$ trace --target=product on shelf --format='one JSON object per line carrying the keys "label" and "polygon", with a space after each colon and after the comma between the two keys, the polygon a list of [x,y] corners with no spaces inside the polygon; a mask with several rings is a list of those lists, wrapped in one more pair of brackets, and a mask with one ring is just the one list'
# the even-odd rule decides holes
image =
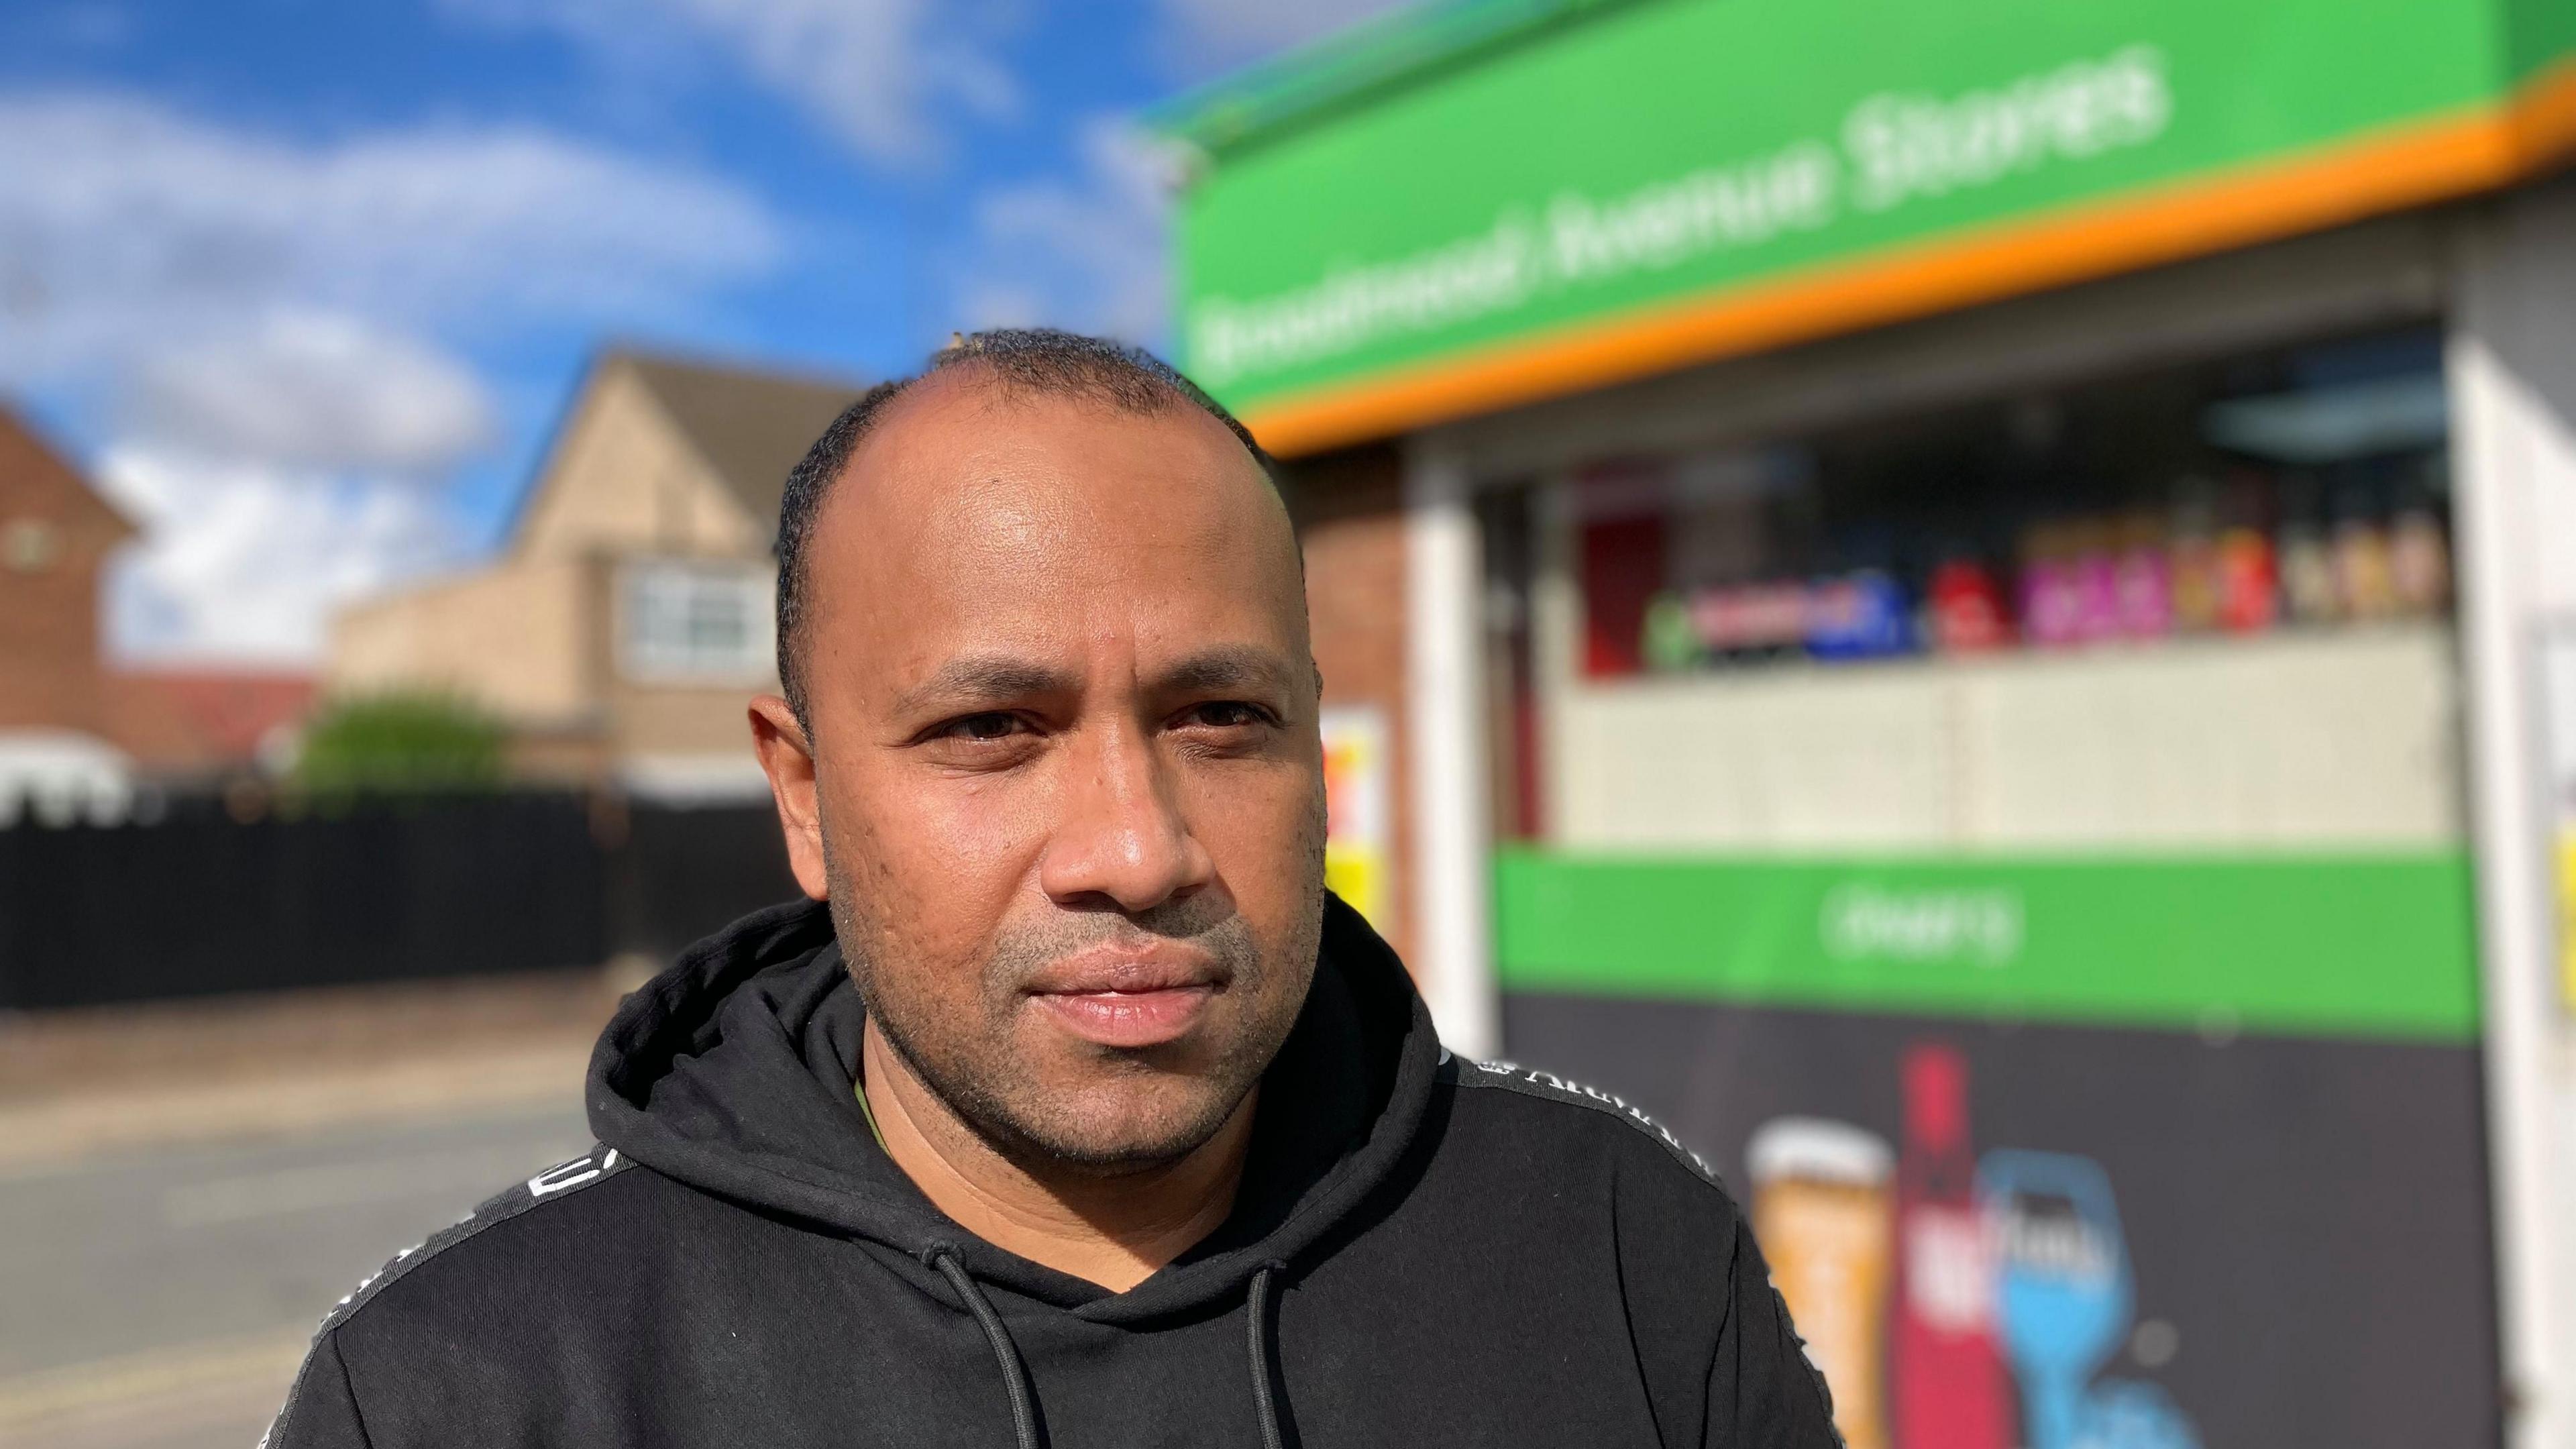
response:
{"label": "product on shelf", "polygon": [[2221,575],[2215,502],[2210,485],[2201,479],[2186,479],[2177,491],[2169,550],[2169,574],[2174,628],[2181,633],[2213,632],[2221,626],[2224,589]]}
{"label": "product on shelf", "polygon": [[1695,593],[1690,604],[1690,619],[1702,646],[1716,657],[1734,659],[1769,657],[1800,648],[1806,631],[1805,588],[1795,583],[1774,582],[1707,589]]}
{"label": "product on shelf", "polygon": [[2451,583],[2448,545],[2443,525],[2429,498],[2418,495],[2402,498],[2391,521],[2389,539],[2391,579],[2400,612],[2411,617],[2431,617],[2442,613],[2448,605]]}
{"label": "product on shelf", "polygon": [[1804,643],[1808,653],[1819,660],[1847,660],[1883,657],[1911,652],[1914,646],[1910,615],[1902,589],[1891,576],[1876,570],[1867,570],[1817,581],[1806,593]]}
{"label": "product on shelf", "polygon": [[2115,617],[2118,634],[2131,639],[2161,638],[2172,633],[2174,626],[2169,557],[2163,523],[2154,513],[2134,513],[2122,519],[2116,529]]}
{"label": "product on shelf", "polygon": [[1970,653],[1991,651],[2011,645],[2014,632],[2001,585],[1981,560],[1955,557],[1940,564],[1932,574],[1928,590],[1928,626],[1932,647],[1944,653]]}
{"label": "product on shelf", "polygon": [[2278,563],[2282,611],[2289,621],[2302,624],[2330,623],[2343,617],[2342,595],[2336,577],[2332,548],[2320,519],[2313,481],[2299,479],[2287,492],[2278,543]]}
{"label": "product on shelf", "polygon": [[2278,606],[2276,561],[2272,541],[2262,527],[2256,487],[2250,479],[2241,477],[2236,482],[2217,543],[2220,627],[2229,633],[2259,633],[2275,625]]}
{"label": "product on shelf", "polygon": [[2068,526],[2065,536],[2068,553],[2069,585],[2073,593],[2071,629],[2073,643],[2095,643],[2115,639],[2122,633],[2119,603],[2119,574],[2111,526],[2105,520],[2087,517]]}
{"label": "product on shelf", "polygon": [[2020,611],[2025,639],[2036,647],[2061,647],[2081,641],[2083,603],[2068,530],[2061,524],[2039,524],[2024,531],[2020,585]]}
{"label": "product on shelf", "polygon": [[2400,612],[2389,537],[2365,493],[2355,487],[2339,498],[2332,545],[2337,590],[2344,617],[2358,621],[2385,620]]}
{"label": "product on shelf", "polygon": [[1655,594],[1646,605],[1642,627],[1641,657],[1646,670],[1653,672],[1683,672],[1704,664],[1705,652],[1687,605],[1671,591]]}

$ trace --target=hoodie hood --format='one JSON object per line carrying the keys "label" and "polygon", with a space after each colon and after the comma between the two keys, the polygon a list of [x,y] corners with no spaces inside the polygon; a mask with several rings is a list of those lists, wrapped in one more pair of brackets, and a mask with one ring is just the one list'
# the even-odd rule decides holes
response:
{"label": "hoodie hood", "polygon": [[1349,906],[1328,897],[1316,974],[1297,1023],[1266,1074],[1243,1179],[1232,1215],[1208,1238],[1128,1292],[1118,1294],[977,1240],[932,1205],[879,1147],[854,1097],[864,1013],[821,903],[801,902],[761,912],[700,943],[622,1004],[596,1048],[587,1079],[588,1118],[600,1141],[658,1172],[710,1193],[893,1249],[927,1266],[948,1255],[979,1281],[1104,1322],[1137,1322],[1239,1297],[1256,1271],[1294,1261],[1381,1186],[1414,1144],[1443,1054],[1423,1003],[1391,950]]}

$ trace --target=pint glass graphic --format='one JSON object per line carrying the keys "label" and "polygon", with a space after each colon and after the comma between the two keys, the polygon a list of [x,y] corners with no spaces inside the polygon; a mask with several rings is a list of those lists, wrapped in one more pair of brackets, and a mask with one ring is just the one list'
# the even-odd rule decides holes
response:
{"label": "pint glass graphic", "polygon": [[1895,1449],[2007,1449],[2014,1444],[2011,1393],[1995,1338],[1993,1265],[1982,1211],[1975,1194],[1975,1162],[1968,1131],[1966,1062],[1956,1050],[1943,1045],[1919,1045],[1907,1051],[1902,1064],[1905,1130],[1898,1172],[1896,1305],[1890,1339],[1891,1398]]}
{"label": "pint glass graphic", "polygon": [[1755,1230],[1810,1357],[1832,1388],[1835,1421],[1849,1449],[1887,1449],[1880,1367],[1881,1344],[1892,1265],[1893,1155],[1885,1140],[1851,1124],[1816,1118],[1785,1117],[1766,1122],[1752,1137],[1746,1150]]}

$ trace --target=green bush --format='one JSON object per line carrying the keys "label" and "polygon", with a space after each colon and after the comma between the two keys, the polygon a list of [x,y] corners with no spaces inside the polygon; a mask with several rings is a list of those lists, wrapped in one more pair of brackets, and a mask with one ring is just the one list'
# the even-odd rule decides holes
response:
{"label": "green bush", "polygon": [[314,794],[450,792],[499,788],[504,778],[506,733],[502,725],[468,701],[447,694],[412,692],[339,699],[325,706],[307,726],[293,782]]}

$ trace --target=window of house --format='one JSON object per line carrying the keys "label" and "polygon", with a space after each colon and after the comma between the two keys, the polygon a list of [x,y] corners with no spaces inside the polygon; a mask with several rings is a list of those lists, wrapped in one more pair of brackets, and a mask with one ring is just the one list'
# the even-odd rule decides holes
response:
{"label": "window of house", "polygon": [[774,570],[758,566],[663,560],[631,564],[624,570],[620,670],[627,677],[651,682],[743,684],[766,680],[774,664]]}
{"label": "window of house", "polygon": [[53,524],[43,519],[23,518],[8,521],[5,526],[0,526],[0,563],[13,571],[27,573],[40,572],[54,562],[61,552],[60,532]]}

